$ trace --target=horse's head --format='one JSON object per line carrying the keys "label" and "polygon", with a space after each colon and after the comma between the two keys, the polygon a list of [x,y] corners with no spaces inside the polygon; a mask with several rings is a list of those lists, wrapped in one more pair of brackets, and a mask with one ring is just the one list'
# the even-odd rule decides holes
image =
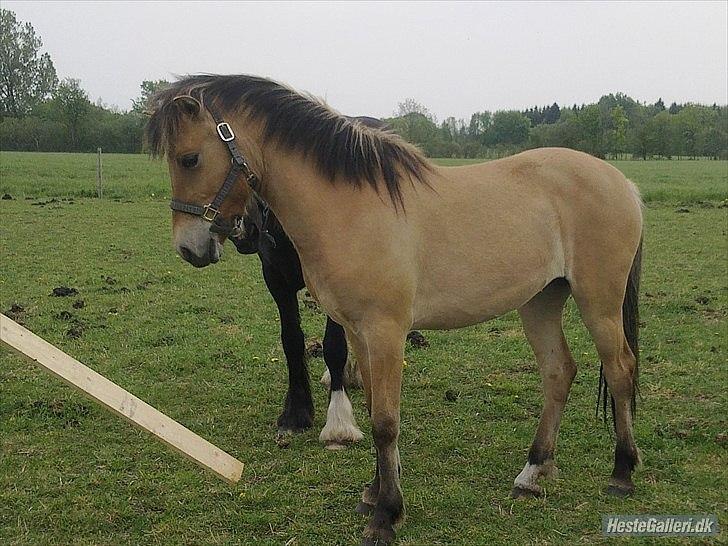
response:
{"label": "horse's head", "polygon": [[204,107],[198,99],[188,95],[162,99],[150,119],[148,134],[157,151],[163,151],[167,156],[172,188],[173,230],[173,243],[180,256],[195,267],[204,267],[219,260],[225,239],[233,232],[241,232],[246,205],[252,193],[248,185],[253,176],[238,147],[240,141],[230,125],[222,121],[213,110]]}

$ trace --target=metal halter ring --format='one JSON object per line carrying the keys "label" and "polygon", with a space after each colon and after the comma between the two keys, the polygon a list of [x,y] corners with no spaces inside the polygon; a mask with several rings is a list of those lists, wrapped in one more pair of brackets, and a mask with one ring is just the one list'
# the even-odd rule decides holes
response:
{"label": "metal halter ring", "polygon": [[219,213],[219,211],[211,206],[210,204],[204,206],[204,210],[202,215],[201,215],[203,219],[209,222],[213,222]]}
{"label": "metal halter ring", "polygon": [[216,129],[219,136],[223,142],[229,142],[235,139],[234,133],[230,125],[226,122],[221,122],[217,124]]}

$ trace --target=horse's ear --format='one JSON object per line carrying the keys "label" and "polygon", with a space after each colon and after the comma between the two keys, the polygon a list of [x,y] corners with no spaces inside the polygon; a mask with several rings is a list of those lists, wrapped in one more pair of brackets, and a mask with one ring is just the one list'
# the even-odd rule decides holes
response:
{"label": "horse's ear", "polygon": [[181,95],[174,98],[173,101],[182,112],[187,115],[193,118],[198,116],[200,114],[202,107],[201,103],[196,99],[189,95]]}

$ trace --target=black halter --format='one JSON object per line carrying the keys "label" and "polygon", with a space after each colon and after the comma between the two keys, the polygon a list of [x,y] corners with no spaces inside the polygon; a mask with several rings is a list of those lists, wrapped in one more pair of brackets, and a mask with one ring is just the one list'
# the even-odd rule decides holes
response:
{"label": "black halter", "polygon": [[219,217],[220,207],[241,174],[245,176],[247,182],[252,190],[256,193],[258,178],[251,170],[235,143],[235,135],[230,125],[226,122],[212,109],[208,108],[216,124],[216,130],[219,137],[227,146],[231,156],[231,167],[222,185],[211,203],[203,206],[173,199],[169,202],[172,210],[198,216],[212,224],[210,228],[212,232],[227,236],[239,236],[242,232],[242,216],[235,216],[230,223]]}

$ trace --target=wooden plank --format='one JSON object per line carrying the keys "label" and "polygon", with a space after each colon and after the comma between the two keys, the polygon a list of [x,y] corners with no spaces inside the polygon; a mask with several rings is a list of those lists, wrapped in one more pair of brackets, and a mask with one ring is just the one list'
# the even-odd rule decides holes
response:
{"label": "wooden plank", "polygon": [[107,408],[141,428],[151,433],[163,442],[229,483],[236,483],[241,477],[244,464],[167,416],[28,330],[4,315],[0,314],[0,342],[35,362],[44,369],[81,391]]}

